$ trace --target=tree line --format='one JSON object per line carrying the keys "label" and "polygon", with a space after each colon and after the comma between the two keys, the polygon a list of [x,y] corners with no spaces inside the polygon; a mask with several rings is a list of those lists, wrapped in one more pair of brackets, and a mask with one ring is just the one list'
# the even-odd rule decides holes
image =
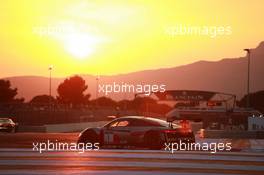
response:
{"label": "tree line", "polygon": [[[32,98],[29,103],[37,105],[40,104],[60,104],[69,106],[72,108],[77,108],[86,105],[95,106],[116,107],[121,109],[142,110],[147,109],[151,112],[155,112],[160,113],[168,112],[172,108],[167,105],[163,104],[158,104],[157,101],[149,97],[138,97],[132,100],[128,100],[114,101],[113,99],[103,96],[96,99],[90,100],[91,95],[84,92],[88,90],[88,86],[83,78],[77,75],[67,78],[58,86],[57,91],[57,96],[55,97],[47,95],[38,95]],[[12,88],[9,80],[0,79],[0,104],[5,104],[24,103],[24,98],[16,98],[18,88]],[[264,90],[252,93],[250,93],[250,104],[251,108],[264,112]],[[247,94],[236,104],[240,107],[246,107]]]}
{"label": "tree line", "polygon": [[[57,88],[57,96],[55,97],[44,94],[42,95],[38,95],[32,98],[28,103],[36,106],[51,105],[49,104],[56,105],[63,105],[72,108],[80,108],[85,106],[102,107],[100,106],[106,107],[110,107],[122,110],[129,110],[146,111],[156,113],[163,114],[171,110],[170,106],[163,104],[158,104],[157,101],[149,97],[138,97],[132,100],[127,100],[125,99],[120,101],[116,101],[110,98],[103,96],[96,99],[90,99],[91,96],[88,92],[87,94],[88,86],[83,78],[77,75],[70,77],[65,79]],[[0,103],[4,104],[25,103],[23,98],[16,98],[18,88],[12,88],[9,80],[0,80]]]}

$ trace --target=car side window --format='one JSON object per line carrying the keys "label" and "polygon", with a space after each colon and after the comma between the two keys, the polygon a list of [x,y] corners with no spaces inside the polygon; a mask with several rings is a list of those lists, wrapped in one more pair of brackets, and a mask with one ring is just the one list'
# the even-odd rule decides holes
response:
{"label": "car side window", "polygon": [[130,122],[127,120],[120,120],[122,121],[118,120],[120,121],[115,121],[109,124],[108,126],[109,128],[120,127],[125,127],[130,125]]}
{"label": "car side window", "polygon": [[125,127],[129,125],[129,121],[125,120],[124,121],[120,121],[117,125],[119,127]]}

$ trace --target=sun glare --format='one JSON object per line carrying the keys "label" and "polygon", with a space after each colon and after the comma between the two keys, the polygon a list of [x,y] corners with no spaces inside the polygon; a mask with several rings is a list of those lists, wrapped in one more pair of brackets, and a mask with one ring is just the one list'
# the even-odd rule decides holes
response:
{"label": "sun glare", "polygon": [[95,51],[95,47],[97,43],[96,37],[95,39],[94,37],[84,34],[73,34],[69,36],[65,36],[64,40],[64,44],[66,51],[67,51],[73,56],[77,59],[81,59],[81,60],[85,59]]}
{"label": "sun glare", "polygon": [[69,23],[60,23],[57,25],[60,30],[60,32],[54,32],[52,36],[56,38],[59,42],[63,44],[65,51],[70,54],[76,59],[83,60],[87,59],[90,55],[94,53],[98,44],[102,42],[102,38],[90,31],[86,30],[85,26],[80,27],[80,25],[75,24],[77,23],[73,23],[67,22]]}

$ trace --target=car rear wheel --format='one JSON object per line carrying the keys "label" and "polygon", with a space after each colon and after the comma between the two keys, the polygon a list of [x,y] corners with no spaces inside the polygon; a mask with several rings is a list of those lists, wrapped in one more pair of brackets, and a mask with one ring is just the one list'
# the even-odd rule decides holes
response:
{"label": "car rear wheel", "polygon": [[163,145],[163,143],[161,139],[160,132],[158,131],[149,131],[145,134],[144,139],[144,147],[145,147],[152,150],[158,150],[162,149]]}

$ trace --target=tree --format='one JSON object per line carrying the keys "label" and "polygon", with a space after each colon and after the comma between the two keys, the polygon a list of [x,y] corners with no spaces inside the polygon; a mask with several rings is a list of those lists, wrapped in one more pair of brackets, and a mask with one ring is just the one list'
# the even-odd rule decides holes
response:
{"label": "tree", "polygon": [[106,97],[102,96],[104,97],[100,97],[91,101],[90,104],[93,105],[97,105],[107,107],[115,107],[117,106],[117,102],[111,99],[111,98]]}
{"label": "tree", "polygon": [[22,102],[25,100],[22,98],[15,98],[15,97],[17,94],[17,88],[11,88],[11,84],[9,80],[0,80],[0,103],[11,103],[18,102]]}
{"label": "tree", "polygon": [[[249,95],[250,99],[250,107],[258,110],[262,112],[264,112],[264,89],[263,91],[259,91],[254,93],[250,93]],[[241,107],[246,107],[247,95],[246,95],[240,100],[239,105]]]}
{"label": "tree", "polygon": [[46,105],[50,103],[54,104],[56,101],[57,100],[53,97],[48,95],[38,95],[34,97],[33,97],[31,101],[30,102],[31,104],[42,105]]}
{"label": "tree", "polygon": [[132,105],[134,109],[140,110],[144,110],[143,111],[146,109],[146,105],[154,104],[158,104],[157,103],[153,98],[147,97],[138,97],[134,98],[134,99],[131,104]]}
{"label": "tree", "polygon": [[166,104],[160,104],[154,99],[150,97],[137,97],[134,99],[129,103],[128,104],[128,109],[132,109],[131,108],[140,112],[150,112],[160,114],[165,114],[171,110],[172,108]]}
{"label": "tree", "polygon": [[74,106],[77,106],[81,104],[87,104],[88,100],[89,102],[90,94],[84,94],[88,87],[85,82],[85,81],[82,77],[78,76],[74,76],[64,80],[64,82],[59,85],[57,90],[58,94],[57,99],[60,103],[67,104]]}

